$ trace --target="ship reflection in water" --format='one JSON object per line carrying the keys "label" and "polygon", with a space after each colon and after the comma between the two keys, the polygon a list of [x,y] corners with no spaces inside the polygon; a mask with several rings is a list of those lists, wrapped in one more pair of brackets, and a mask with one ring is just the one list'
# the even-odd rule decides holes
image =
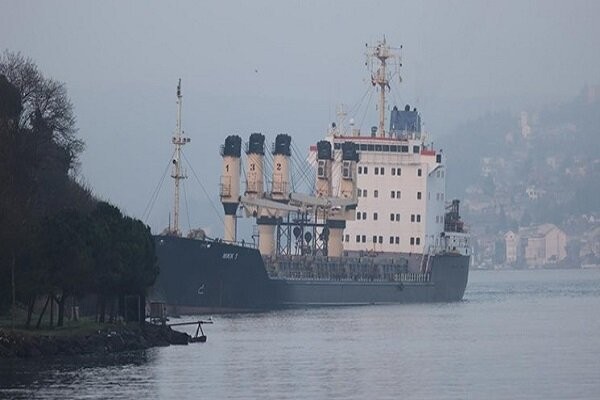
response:
{"label": "ship reflection in water", "polygon": [[0,363],[0,399],[56,399],[79,398],[144,399],[252,398],[271,399],[354,399],[377,398],[430,399],[496,398],[597,399],[600,388],[597,372],[600,368],[599,318],[592,318],[600,305],[600,270],[539,270],[535,271],[473,271],[463,302],[448,303],[281,310],[264,313],[216,315],[208,343],[152,349],[145,352],[116,355],[105,358],[85,357]]}

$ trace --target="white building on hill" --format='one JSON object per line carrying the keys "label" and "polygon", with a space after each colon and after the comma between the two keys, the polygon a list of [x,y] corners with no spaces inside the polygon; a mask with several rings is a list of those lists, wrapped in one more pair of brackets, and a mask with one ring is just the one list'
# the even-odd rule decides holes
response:
{"label": "white building on hill", "polygon": [[552,224],[543,224],[537,226],[525,228],[520,228],[517,234],[511,231],[505,233],[506,255],[506,261],[510,264],[514,264],[525,265],[529,267],[538,267],[557,263],[565,259],[567,255],[566,251],[567,237],[565,233],[559,228]]}

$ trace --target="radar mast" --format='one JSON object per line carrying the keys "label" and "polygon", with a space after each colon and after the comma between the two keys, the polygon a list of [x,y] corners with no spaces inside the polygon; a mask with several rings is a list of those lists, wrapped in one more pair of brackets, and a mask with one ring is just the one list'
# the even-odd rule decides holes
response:
{"label": "radar mast", "polygon": [[[385,128],[385,98],[386,88],[390,91],[390,82],[395,75],[398,75],[399,81],[402,81],[398,70],[402,66],[399,53],[402,48],[393,48],[387,45],[385,35],[383,40],[378,42],[375,46],[370,46],[366,43],[367,53],[367,61],[366,65],[371,69],[371,82],[373,86],[378,86],[380,92],[378,109],[379,111],[379,122],[378,131],[380,137],[386,137]],[[387,70],[388,65],[394,68],[393,73]],[[378,63],[376,71],[375,69],[376,63]]]}
{"label": "radar mast", "polygon": [[181,116],[182,106],[181,83],[181,79],[179,79],[177,90],[177,120],[176,129],[172,141],[175,147],[171,177],[174,179],[174,194],[173,217],[173,226],[169,228],[170,233],[175,236],[181,236],[179,226],[180,180],[188,178],[181,166],[181,154],[182,146],[191,141],[191,139],[184,136],[184,132],[182,131]]}

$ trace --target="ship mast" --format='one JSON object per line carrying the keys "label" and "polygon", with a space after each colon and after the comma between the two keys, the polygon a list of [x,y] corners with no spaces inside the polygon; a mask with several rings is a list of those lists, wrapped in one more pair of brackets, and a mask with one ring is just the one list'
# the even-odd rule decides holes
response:
{"label": "ship mast", "polygon": [[[371,82],[373,86],[379,86],[379,92],[380,92],[378,109],[379,111],[379,124],[378,128],[379,136],[385,137],[385,105],[386,101],[385,97],[386,89],[390,90],[390,81],[392,76],[387,69],[388,65],[395,67],[394,74],[398,74],[401,81],[398,71],[401,65],[400,60],[400,56],[393,50],[396,50],[387,45],[385,37],[373,47],[366,46],[368,50],[367,56],[371,61]],[[375,58],[379,61],[379,65],[377,71],[373,72],[373,62]]]}
{"label": "ship mast", "polygon": [[173,166],[171,176],[174,180],[174,195],[173,218],[173,226],[169,229],[171,234],[177,236],[182,236],[179,227],[180,180],[188,178],[181,166],[181,154],[182,146],[191,141],[191,139],[184,137],[184,132],[182,131],[181,116],[182,106],[181,83],[181,79],[179,79],[177,90],[177,120],[176,129],[171,141],[175,146],[174,158],[172,162]]}

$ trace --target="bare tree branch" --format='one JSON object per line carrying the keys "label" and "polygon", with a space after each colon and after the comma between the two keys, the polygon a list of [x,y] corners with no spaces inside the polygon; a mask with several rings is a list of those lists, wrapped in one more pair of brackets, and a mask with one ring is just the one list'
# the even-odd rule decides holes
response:
{"label": "bare tree branch", "polygon": [[69,98],[64,84],[49,78],[45,78],[31,59],[25,57],[19,53],[15,53],[5,50],[0,57],[0,74],[5,75],[8,81],[16,87],[20,93],[23,105],[23,110],[19,124],[21,128],[31,128],[38,109],[45,123],[51,131],[54,142],[67,151],[70,157],[69,163],[71,168],[76,167],[78,155],[84,150],[84,142],[77,137],[76,121],[73,110],[73,106]]}

